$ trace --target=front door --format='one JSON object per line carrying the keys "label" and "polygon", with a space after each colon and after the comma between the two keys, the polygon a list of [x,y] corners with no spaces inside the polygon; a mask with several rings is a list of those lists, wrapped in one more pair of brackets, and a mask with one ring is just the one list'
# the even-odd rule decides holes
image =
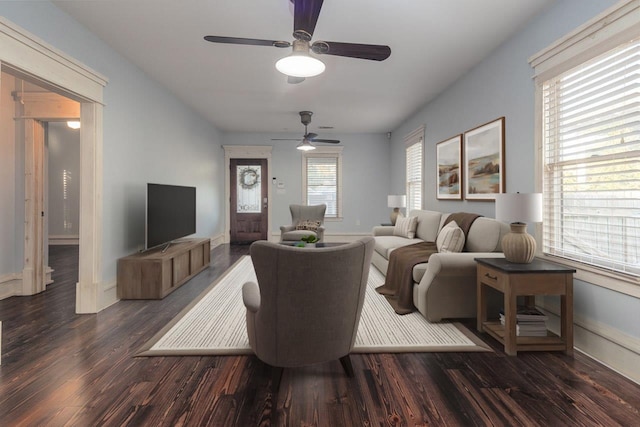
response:
{"label": "front door", "polygon": [[230,159],[230,243],[248,243],[258,240],[267,240],[268,216],[268,175],[266,159]]}

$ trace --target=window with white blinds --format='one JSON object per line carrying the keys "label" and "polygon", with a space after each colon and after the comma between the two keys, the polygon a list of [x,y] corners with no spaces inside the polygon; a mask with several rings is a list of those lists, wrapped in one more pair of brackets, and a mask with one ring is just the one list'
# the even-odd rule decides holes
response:
{"label": "window with white blinds", "polygon": [[543,233],[543,251],[548,254],[638,277],[640,276],[640,38],[620,46],[543,82],[542,87],[542,155],[544,208]]}
{"label": "window with white blinds", "polygon": [[424,127],[421,127],[404,139],[407,144],[406,151],[406,212],[416,209],[422,209],[423,179],[423,143]]}
{"label": "window with white blinds", "polygon": [[341,187],[341,150],[337,150],[328,148],[323,152],[319,147],[314,153],[305,153],[303,156],[303,190],[305,199],[307,205],[311,205],[326,204],[327,208],[325,214],[325,218],[342,218]]}

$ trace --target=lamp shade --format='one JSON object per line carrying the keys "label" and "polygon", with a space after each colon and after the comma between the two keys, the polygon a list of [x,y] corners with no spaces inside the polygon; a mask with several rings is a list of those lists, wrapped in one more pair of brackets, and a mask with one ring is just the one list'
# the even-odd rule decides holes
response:
{"label": "lamp shade", "polygon": [[497,220],[505,222],[514,222],[531,223],[542,222],[542,193],[503,193],[495,195],[495,216]]}
{"label": "lamp shade", "polygon": [[388,195],[388,207],[394,207],[392,208],[401,207],[405,207],[406,205],[406,196],[404,195]]}

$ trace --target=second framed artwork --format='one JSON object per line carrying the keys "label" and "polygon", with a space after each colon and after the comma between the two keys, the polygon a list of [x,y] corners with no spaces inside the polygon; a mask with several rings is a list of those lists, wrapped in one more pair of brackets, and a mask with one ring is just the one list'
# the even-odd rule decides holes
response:
{"label": "second framed artwork", "polygon": [[505,137],[505,117],[498,119],[468,131],[464,133],[463,142],[464,165],[463,169],[464,183],[464,197],[468,200],[495,200],[495,194],[503,193],[505,188],[504,159]]}
{"label": "second framed artwork", "polygon": [[462,135],[458,135],[449,139],[436,144],[437,178],[437,199],[462,200]]}

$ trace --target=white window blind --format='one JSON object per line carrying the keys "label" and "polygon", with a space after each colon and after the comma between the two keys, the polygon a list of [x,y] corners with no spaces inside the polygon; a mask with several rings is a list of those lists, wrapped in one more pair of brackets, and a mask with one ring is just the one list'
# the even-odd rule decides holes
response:
{"label": "white window blind", "polygon": [[311,205],[326,204],[327,208],[325,214],[325,218],[337,218],[341,217],[341,187],[340,183],[341,165],[340,152],[332,153],[304,154],[304,172],[305,178],[304,187],[306,204]]}
{"label": "white window blind", "polygon": [[406,152],[406,212],[416,209],[422,209],[423,170],[423,151],[424,127],[421,127],[405,138],[405,142],[407,143]]}
{"label": "white window blind", "polygon": [[640,275],[640,38],[609,51],[544,82],[542,86],[543,130],[543,192],[544,196],[543,249],[545,253],[635,276]]}

